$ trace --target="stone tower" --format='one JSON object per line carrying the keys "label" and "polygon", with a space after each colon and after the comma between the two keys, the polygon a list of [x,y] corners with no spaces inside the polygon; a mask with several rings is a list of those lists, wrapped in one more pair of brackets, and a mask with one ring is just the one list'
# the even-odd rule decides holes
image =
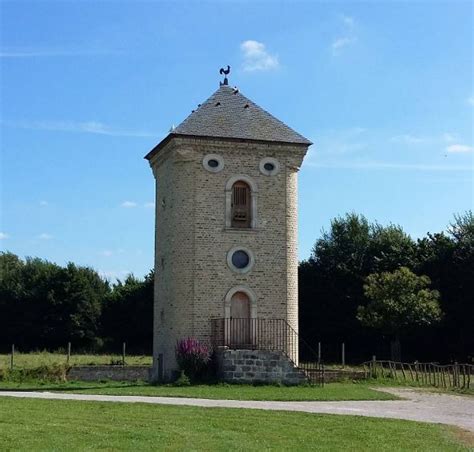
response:
{"label": "stone tower", "polygon": [[[214,319],[282,319],[298,331],[297,253],[297,174],[310,142],[228,85],[225,79],[224,84],[155,147],[147,154],[156,182],[155,278],[154,324],[154,376],[169,378],[176,369],[175,346],[179,339],[193,337],[210,345]],[[248,322],[243,322],[240,333],[224,332],[226,340],[252,345],[255,340]]]}

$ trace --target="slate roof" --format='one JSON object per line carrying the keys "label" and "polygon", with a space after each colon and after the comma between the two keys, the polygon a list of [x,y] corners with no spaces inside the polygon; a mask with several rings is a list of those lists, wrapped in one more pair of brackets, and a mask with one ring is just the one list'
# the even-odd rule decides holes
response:
{"label": "slate roof", "polygon": [[195,136],[263,141],[298,144],[309,146],[311,142],[247,98],[238,91],[227,85],[223,85],[191,114],[148,154],[145,158],[149,158],[165,144],[173,136]]}

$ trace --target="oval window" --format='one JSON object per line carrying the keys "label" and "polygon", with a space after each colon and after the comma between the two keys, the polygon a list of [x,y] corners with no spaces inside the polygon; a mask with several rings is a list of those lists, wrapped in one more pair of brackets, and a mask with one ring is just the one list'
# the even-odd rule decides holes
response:
{"label": "oval window", "polygon": [[224,162],[223,158],[219,155],[215,154],[208,154],[203,158],[203,162],[202,163],[204,167],[207,171],[216,173],[217,172],[221,171],[224,167]]}
{"label": "oval window", "polygon": [[276,175],[279,171],[280,167],[278,160],[275,159],[270,157],[266,157],[268,158],[264,158],[260,161],[259,168],[261,173],[265,175],[270,176]]}

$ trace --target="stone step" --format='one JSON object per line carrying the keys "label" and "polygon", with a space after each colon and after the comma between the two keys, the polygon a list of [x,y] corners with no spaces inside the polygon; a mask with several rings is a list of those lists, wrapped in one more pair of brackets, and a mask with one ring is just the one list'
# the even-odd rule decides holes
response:
{"label": "stone step", "polygon": [[308,381],[306,376],[283,352],[260,350],[240,350],[222,349],[217,352],[219,369],[219,377],[224,381],[230,382],[251,383],[269,383],[300,384]]}

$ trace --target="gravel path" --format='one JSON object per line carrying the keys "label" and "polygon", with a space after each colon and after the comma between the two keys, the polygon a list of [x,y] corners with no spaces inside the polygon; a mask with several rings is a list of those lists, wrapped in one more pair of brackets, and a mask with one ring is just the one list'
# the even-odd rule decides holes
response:
{"label": "gravel path", "polygon": [[141,403],[211,407],[240,408],[294,411],[331,414],[355,415],[384,418],[394,418],[453,425],[474,432],[474,397],[443,394],[404,388],[376,388],[383,391],[402,397],[407,400],[383,401],[345,401],[323,402],[316,401],[298,402],[217,400],[190,398],[138,396],[93,395],[50,392],[26,392],[0,391],[0,396],[26,398],[118,402]]}

